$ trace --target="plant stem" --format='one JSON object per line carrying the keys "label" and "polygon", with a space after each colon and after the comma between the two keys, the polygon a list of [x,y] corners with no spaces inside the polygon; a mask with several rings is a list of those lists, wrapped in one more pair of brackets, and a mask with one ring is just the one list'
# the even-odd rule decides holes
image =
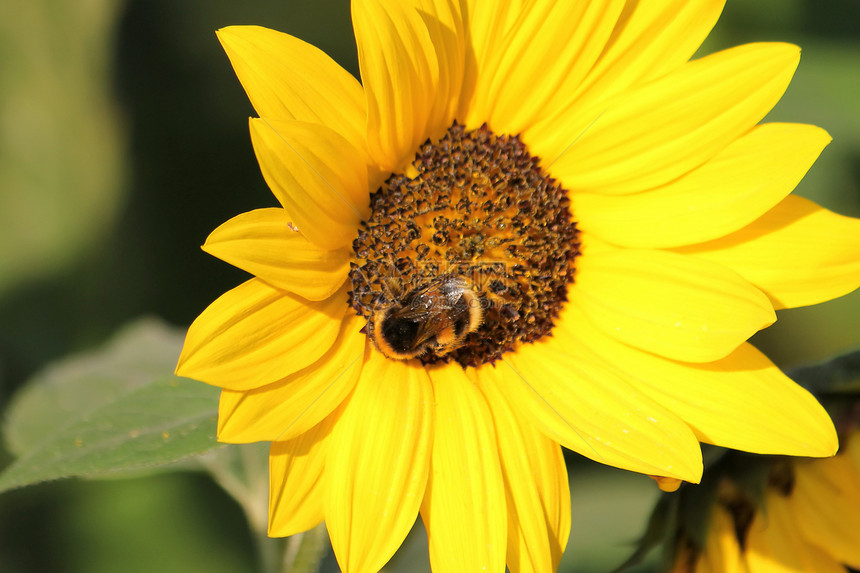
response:
{"label": "plant stem", "polygon": [[265,530],[262,531],[254,529],[253,533],[256,550],[259,562],[260,571],[263,573],[281,573],[280,565],[282,556],[288,545],[283,539],[275,539],[268,537]]}
{"label": "plant stem", "polygon": [[313,529],[290,537],[287,541],[284,552],[281,573],[319,573],[322,562],[326,552],[326,545],[325,541],[327,532],[323,523]]}
{"label": "plant stem", "polygon": [[325,525],[321,524],[312,530],[297,534],[285,539],[271,538],[267,536],[268,520],[268,447],[264,444],[224,447],[201,459],[202,464],[212,475],[217,483],[240,504],[246,515],[252,534],[262,573],[318,573],[327,549]]}

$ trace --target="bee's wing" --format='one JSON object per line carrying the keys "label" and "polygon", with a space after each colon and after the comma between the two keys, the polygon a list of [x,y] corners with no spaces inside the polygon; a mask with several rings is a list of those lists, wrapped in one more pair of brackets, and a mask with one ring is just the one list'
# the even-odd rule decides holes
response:
{"label": "bee's wing", "polygon": [[410,305],[397,309],[391,314],[395,318],[417,322],[419,326],[415,342],[416,347],[422,345],[438,334],[444,329],[450,325],[450,319],[448,314],[450,301],[442,297],[434,296],[432,301],[427,299],[432,295],[417,292]]}
{"label": "bee's wing", "polygon": [[449,327],[451,322],[447,314],[442,312],[430,313],[421,323],[421,327],[418,332],[416,344],[421,345],[425,343],[434,337],[439,335],[444,329]]}
{"label": "bee's wing", "polygon": [[451,312],[456,306],[462,297],[462,292],[455,293],[457,294],[447,293],[440,297],[437,292],[434,298],[434,304],[425,312],[418,338],[421,344],[425,343],[435,336],[452,327],[453,323],[453,318]]}

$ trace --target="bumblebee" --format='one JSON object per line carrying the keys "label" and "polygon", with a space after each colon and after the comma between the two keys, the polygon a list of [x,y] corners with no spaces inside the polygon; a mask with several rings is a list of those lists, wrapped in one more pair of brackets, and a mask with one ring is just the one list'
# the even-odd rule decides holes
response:
{"label": "bumblebee", "polygon": [[480,299],[463,277],[446,275],[410,291],[397,300],[374,311],[369,319],[371,338],[378,350],[389,358],[403,360],[413,358],[432,351],[441,356],[461,346],[467,334],[476,330],[482,324],[483,312]]}

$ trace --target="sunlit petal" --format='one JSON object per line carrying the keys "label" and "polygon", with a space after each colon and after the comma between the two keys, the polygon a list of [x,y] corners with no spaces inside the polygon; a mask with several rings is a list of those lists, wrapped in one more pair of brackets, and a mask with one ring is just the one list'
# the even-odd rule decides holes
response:
{"label": "sunlit petal", "polygon": [[730,448],[765,454],[784,454],[808,456],[829,456],[836,452],[837,436],[829,416],[811,394],[787,377],[762,354],[749,344],[743,344],[726,357],[714,362],[688,363],[671,360],[636,349],[605,334],[593,325],[575,305],[568,305],[559,319],[558,329],[570,338],[572,345],[589,350],[592,357],[633,384],[646,390],[649,396],[680,417],[692,428],[699,440]]}
{"label": "sunlit petal", "polygon": [[571,299],[597,327],[610,336],[644,350],[670,358],[693,362],[708,362],[724,357],[757,331],[773,323],[776,317],[768,299],[764,294],[728,268],[701,260],[663,251],[627,250],[583,257],[578,264],[576,282],[570,293]]}
{"label": "sunlit petal", "polygon": [[503,40],[505,48],[495,50],[493,59],[488,62],[479,78],[468,124],[478,123],[477,118],[487,121],[495,131],[508,133],[520,133],[545,111],[545,105],[559,93],[569,93],[580,84],[602,52],[624,5],[624,0],[595,2],[588,0],[569,0],[563,3],[552,0],[534,0],[519,16]]}
{"label": "sunlit petal", "polygon": [[514,405],[510,404],[496,385],[492,383],[492,377],[481,376],[481,369],[477,373],[479,385],[490,407],[495,425],[507,499],[508,523],[507,564],[511,573],[556,571],[570,531],[570,497],[566,466],[559,445],[537,431],[529,421],[520,418]]}
{"label": "sunlit petal", "polygon": [[[279,121],[260,118],[250,121],[252,141],[264,177],[270,188],[289,214],[303,236],[322,249],[335,250],[349,245],[355,237],[359,223],[369,213],[368,177],[366,165],[359,151],[343,137],[327,127],[296,121]],[[337,158],[337,164],[333,163],[332,158]]]}
{"label": "sunlit petal", "polygon": [[644,391],[632,386],[610,370],[574,354],[565,341],[557,342],[554,337],[546,341],[523,346],[515,355],[510,355],[494,369],[485,367],[479,375],[488,382],[496,384],[511,403],[517,404],[521,413],[550,438],[575,451],[598,462],[646,474],[673,477],[696,483],[701,478],[702,464],[699,444],[689,427],[675,415],[652,400]]}
{"label": "sunlit petal", "polygon": [[542,120],[527,129],[523,135],[537,155],[549,160],[558,157],[586,131],[595,118],[595,111],[609,99],[632,86],[641,85],[675,70],[685,64],[701,44],[716,22],[723,8],[724,0],[641,0],[626,3],[605,49],[586,77],[571,90],[557,92],[542,110]]}
{"label": "sunlit petal", "polygon": [[365,102],[362,87],[356,79],[319,49],[290,35],[257,26],[229,26],[218,31],[217,35],[231,61],[238,77],[260,117],[285,120],[292,119],[328,126],[359,148],[364,149],[364,127],[366,120]]}
{"label": "sunlit petal", "polygon": [[574,210],[582,228],[618,245],[640,248],[662,248],[699,243],[727,235],[754,221],[774,206],[792,191],[830,140],[826,132],[814,126],[795,124],[763,124],[729,145],[709,161],[691,172],[660,187],[632,195],[614,196],[591,193],[580,193],[575,196]]}
{"label": "sunlit petal", "polygon": [[337,338],[328,351],[316,362],[275,383],[247,391],[223,390],[220,399],[218,425],[218,437],[220,441],[232,443],[245,443],[261,441],[289,440],[309,430],[332,412],[352,390],[362,370],[367,344],[366,335],[360,332],[364,324],[364,320],[349,314],[344,318]]}
{"label": "sunlit petal", "polygon": [[505,570],[505,560],[507,512],[497,443],[492,416],[484,397],[458,365],[448,365],[430,370],[436,401],[436,427],[429,484],[421,513],[428,534],[431,565],[435,573],[460,573],[464,571],[482,571],[501,573]]}
{"label": "sunlit petal", "polygon": [[375,573],[389,560],[414,524],[427,482],[433,436],[433,394],[429,378],[420,364],[391,361],[373,350],[353,394],[330,438],[326,471],[326,520],[334,552],[343,571]]}
{"label": "sunlit petal", "polygon": [[304,238],[302,234],[290,228],[292,220],[283,209],[269,208],[244,213],[224,223],[211,233],[203,247],[206,252],[250,273],[274,286],[294,293],[309,300],[323,300],[333,295],[346,280],[351,252],[346,248],[334,250],[323,250]]}
{"label": "sunlit petal", "polygon": [[257,279],[251,279],[221,296],[202,312],[189,328],[176,371],[178,375],[189,377],[232,390],[250,390],[281,379],[315,362],[331,347],[338,333],[346,307],[344,303],[347,294],[342,291],[326,300],[316,302],[305,300],[275,288]]}
{"label": "sunlit petal", "polygon": [[592,123],[584,125],[558,125],[560,129],[576,139],[556,156],[542,155],[546,165],[550,165],[554,176],[570,190],[609,194],[624,194],[647,190],[666,183],[694,169],[718,153],[732,141],[753,127],[774,106],[785,90],[799,61],[799,48],[786,44],[749,44],[704,57],[642,87],[628,91],[596,107],[592,112]]}
{"label": "sunlit petal", "polygon": [[465,32],[466,36],[466,49],[464,65],[464,76],[459,110],[457,117],[471,128],[476,128],[487,120],[470,111],[477,82],[485,77],[487,67],[495,56],[500,45],[515,22],[518,15],[522,13],[527,0],[512,0],[505,2],[488,2],[481,0],[462,0]]}
{"label": "sunlit petal", "polygon": [[440,77],[440,64],[430,32],[419,12],[400,2],[382,2],[378,0],[356,0],[352,5],[352,14],[358,48],[359,65],[366,95],[368,116],[367,131],[368,148],[374,160],[385,169],[394,170],[402,166],[406,159],[414,153],[419,143],[428,137],[427,128],[436,100]]}
{"label": "sunlit petal", "polygon": [[834,213],[798,196],[791,195],[759,219],[735,233],[710,242],[678,249],[682,253],[693,255],[731,268],[769,295],[775,308],[789,308],[819,303],[848,293],[860,287],[860,219],[847,217]]}
{"label": "sunlit petal", "polygon": [[330,433],[338,417],[338,413],[334,413],[319,424],[303,434],[291,440],[272,442],[269,459],[270,482],[269,495],[269,535],[273,537],[285,537],[311,529],[324,520],[324,505],[323,476]]}
{"label": "sunlit petal", "polygon": [[430,113],[425,131],[428,135],[438,133],[450,126],[455,116],[461,96],[464,72],[466,49],[466,39],[461,2],[457,0],[407,0],[414,5],[423,20],[431,39],[438,62],[439,75],[434,106]]}

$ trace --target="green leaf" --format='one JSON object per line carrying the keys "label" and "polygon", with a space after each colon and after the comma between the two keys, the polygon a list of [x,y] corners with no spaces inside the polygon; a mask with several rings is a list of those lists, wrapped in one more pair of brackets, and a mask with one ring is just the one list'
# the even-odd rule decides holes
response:
{"label": "green leaf", "polygon": [[201,383],[177,377],[171,374],[182,343],[182,333],[152,319],[146,319],[127,327],[102,349],[55,364],[33,378],[16,396],[7,413],[4,431],[10,450],[19,456],[0,476],[0,491],[49,480],[67,477],[102,477],[163,466],[218,447],[215,436],[219,390]]}
{"label": "green leaf", "polygon": [[105,346],[83,354],[66,358],[47,367],[33,377],[15,396],[5,414],[3,433],[9,450],[19,457],[47,438],[59,426],[70,423],[79,417],[104,406],[124,395],[149,383],[158,377],[171,375],[182,343],[183,334],[155,319],[142,319],[123,328]]}

